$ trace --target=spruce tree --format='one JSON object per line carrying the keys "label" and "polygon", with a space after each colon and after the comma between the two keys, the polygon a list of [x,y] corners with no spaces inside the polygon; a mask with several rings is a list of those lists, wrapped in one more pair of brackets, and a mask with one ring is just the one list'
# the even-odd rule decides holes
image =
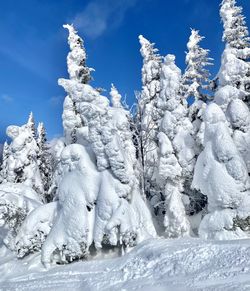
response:
{"label": "spruce tree", "polygon": [[[211,63],[212,59],[208,57],[209,51],[208,49],[204,49],[200,46],[200,42],[205,38],[199,35],[199,31],[192,29],[191,34],[189,40],[187,44],[188,51],[186,54],[186,64],[187,66],[182,78],[181,93],[184,98],[190,105],[188,110],[189,117],[194,127],[194,137],[199,131],[201,126],[202,120],[202,111],[204,110],[205,104],[209,98],[209,95],[205,91],[209,89],[209,80],[210,74],[206,67],[213,64]],[[202,142],[197,139],[198,144]]]}
{"label": "spruce tree", "polygon": [[[85,49],[83,40],[77,33],[73,25],[67,25],[62,26],[69,31],[68,42],[70,49],[67,58],[67,66],[69,75],[69,79],[73,81],[77,84],[88,84],[91,79],[92,81],[91,72],[93,70],[86,65],[86,61],[87,57]],[[66,141],[67,144],[73,143],[82,142],[78,140],[79,130],[82,127],[86,124],[86,120],[83,115],[79,113],[79,109],[76,105],[76,100],[74,100],[70,94],[65,98],[64,104],[63,117],[63,124]]]}
{"label": "spruce tree", "polygon": [[249,229],[249,221],[250,209],[249,205],[250,185],[250,181],[245,163],[235,145],[231,135],[225,115],[218,105],[212,103],[207,108],[205,114],[205,146],[203,151],[200,155],[196,164],[194,177],[193,186],[201,191],[208,199],[208,212],[201,222],[199,229],[199,234],[202,238],[211,239],[229,239],[242,238],[246,237]]}
{"label": "spruce tree", "polygon": [[224,30],[222,38],[226,45],[225,49],[222,55],[221,66],[218,76],[218,89],[215,96],[215,101],[223,110],[225,112],[230,102],[235,98],[242,99],[250,109],[250,41],[249,34],[245,19],[242,13],[242,7],[236,5],[236,0],[223,0],[221,4],[220,14],[223,24]]}
{"label": "spruce tree", "polygon": [[8,147],[8,156],[6,160],[5,169],[5,182],[16,183],[21,183],[25,185],[33,188],[40,196],[41,200],[43,200],[43,185],[39,168],[38,163],[38,148],[37,143],[34,137],[33,126],[32,118],[29,118],[28,123],[20,127],[16,126],[9,126],[6,131],[8,137],[12,139],[11,143]]}
{"label": "spruce tree", "polygon": [[182,103],[182,96],[179,94],[181,78],[181,70],[175,64],[175,56],[171,55],[167,55],[164,59],[161,72],[161,89],[160,100],[158,107],[165,113],[161,120],[158,138],[159,148],[158,179],[157,183],[161,190],[163,196],[158,203],[162,212],[164,217],[163,222],[165,229],[165,234],[169,237],[178,237],[186,235],[190,233],[190,225],[186,214],[186,210],[190,214],[190,209],[193,197],[187,197],[190,201],[185,210],[184,200],[184,196],[189,194],[185,188],[185,184],[191,180],[195,162],[196,152],[196,147],[195,142],[192,136],[192,124],[187,116],[187,109]]}
{"label": "spruce tree", "polygon": [[220,13],[221,18],[222,18],[224,30],[223,35],[223,40],[226,44],[230,45],[230,47],[238,49],[242,49],[249,48],[250,46],[250,41],[248,29],[246,23],[245,18],[242,13],[243,9],[241,6],[237,6],[236,4],[236,0],[223,0],[221,4]]}
{"label": "spruce tree", "polygon": [[43,185],[44,191],[44,200],[48,202],[52,200],[52,197],[49,197],[49,193],[48,192],[50,188],[52,179],[53,171],[53,161],[51,153],[49,152],[49,148],[47,142],[46,131],[43,123],[39,123],[38,125],[37,134],[37,140],[38,152],[37,159]]}
{"label": "spruce tree", "polygon": [[159,200],[160,190],[157,185],[156,178],[158,155],[157,135],[159,128],[159,121],[161,117],[159,109],[156,107],[160,92],[160,75],[162,58],[158,53],[158,49],[154,48],[154,43],[151,43],[140,34],[139,39],[141,46],[140,52],[143,58],[142,77],[142,90],[140,94],[140,99],[138,100],[137,117],[136,116],[137,122],[139,138],[139,145],[142,167],[142,180],[141,184],[146,195],[151,202],[153,208],[157,213],[157,201]]}
{"label": "spruce tree", "polygon": [[34,139],[35,137],[36,139],[36,129],[34,117],[33,112],[30,112],[28,120],[26,125],[31,131]]}

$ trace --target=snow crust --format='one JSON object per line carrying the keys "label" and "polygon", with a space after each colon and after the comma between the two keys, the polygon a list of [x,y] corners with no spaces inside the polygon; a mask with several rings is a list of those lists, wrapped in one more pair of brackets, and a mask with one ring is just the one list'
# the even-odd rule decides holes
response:
{"label": "snow crust", "polygon": [[11,253],[5,249],[1,248],[0,265],[0,288],[4,290],[70,290],[138,290],[158,291],[169,290],[212,290],[248,290],[250,283],[250,262],[249,240],[233,241],[206,241],[198,239],[181,239],[177,240],[151,239],[142,243],[123,257],[112,259],[108,259],[97,257],[90,261],[78,262],[64,266],[52,266],[48,271],[41,265],[39,255],[32,255],[20,261],[14,261]]}

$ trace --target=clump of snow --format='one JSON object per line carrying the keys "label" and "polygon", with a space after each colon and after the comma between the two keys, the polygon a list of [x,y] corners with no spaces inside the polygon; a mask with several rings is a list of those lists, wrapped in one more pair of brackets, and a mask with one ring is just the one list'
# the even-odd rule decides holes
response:
{"label": "clump of snow", "polygon": [[246,164],[249,174],[250,172],[250,112],[247,106],[242,100],[236,99],[229,104],[227,111],[227,115],[234,130],[233,137],[234,142],[243,159]]}

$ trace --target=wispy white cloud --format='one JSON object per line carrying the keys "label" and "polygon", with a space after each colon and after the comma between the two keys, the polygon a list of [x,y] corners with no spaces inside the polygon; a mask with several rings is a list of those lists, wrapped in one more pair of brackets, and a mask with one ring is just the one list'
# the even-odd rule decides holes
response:
{"label": "wispy white cloud", "polygon": [[54,96],[52,97],[48,100],[50,105],[52,106],[56,106],[61,105],[63,101],[63,97],[61,96]]}
{"label": "wispy white cloud", "polygon": [[[41,66],[45,63],[40,62],[39,58],[38,57],[38,52],[35,51],[34,47],[30,44],[26,43],[26,50],[25,47],[25,42],[24,40],[22,44],[20,47],[13,49],[10,50],[9,47],[5,46],[0,47],[0,53],[4,55],[9,58],[16,63],[37,76],[48,82],[52,82],[51,81],[48,77],[48,75],[45,71],[43,67],[41,70]],[[27,51],[30,52],[30,51],[33,53],[27,53]],[[36,42],[39,43],[39,40]]]}
{"label": "wispy white cloud", "polygon": [[1,100],[5,102],[5,103],[9,103],[13,102],[13,99],[10,95],[6,94],[2,94],[1,96]]}
{"label": "wispy white cloud", "polygon": [[86,36],[93,38],[97,38],[101,36],[108,29],[112,29],[117,27],[121,24],[128,9],[132,8],[138,0],[93,0],[87,5],[83,11],[76,15],[73,21],[77,28],[81,30]]}

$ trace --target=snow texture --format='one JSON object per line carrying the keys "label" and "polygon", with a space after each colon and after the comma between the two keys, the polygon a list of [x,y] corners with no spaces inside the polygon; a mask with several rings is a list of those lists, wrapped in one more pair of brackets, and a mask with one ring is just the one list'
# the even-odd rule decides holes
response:
{"label": "snow texture", "polygon": [[54,265],[46,271],[41,264],[39,255],[32,255],[18,261],[13,261],[13,254],[1,247],[0,260],[0,288],[4,290],[86,290],[90,291],[101,290],[144,290],[148,291],[179,290],[210,291],[215,290],[220,291],[248,290],[250,283],[250,263],[249,240],[233,241],[206,241],[198,239],[181,239],[177,240],[153,239],[144,242],[123,257],[115,258],[109,258],[114,254],[108,253],[102,257],[95,256],[91,261],[78,262],[64,266]]}

